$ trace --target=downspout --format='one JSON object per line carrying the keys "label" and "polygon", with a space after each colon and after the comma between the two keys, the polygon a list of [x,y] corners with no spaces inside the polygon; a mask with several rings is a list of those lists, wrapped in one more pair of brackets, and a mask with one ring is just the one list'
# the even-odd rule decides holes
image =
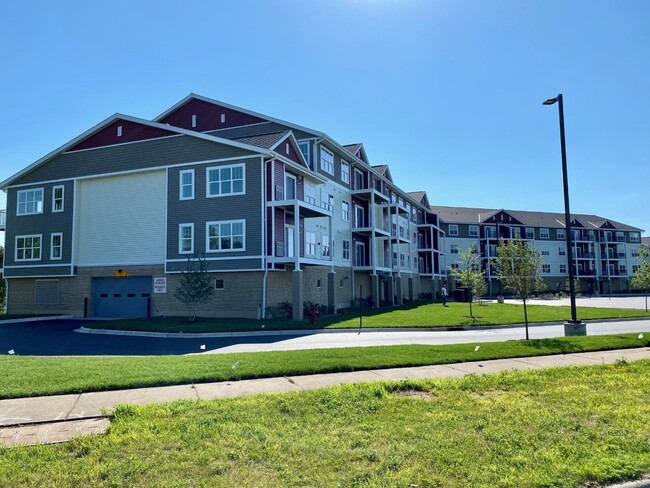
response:
{"label": "downspout", "polygon": [[[260,317],[264,319],[267,306],[267,289],[268,267],[267,234],[268,230],[267,228],[268,224],[266,217],[267,201],[267,185],[266,164],[264,158],[261,158],[262,163],[262,177],[263,191],[262,214],[263,230],[262,235],[263,263],[264,271],[262,285],[262,301],[261,308],[262,306]],[[270,159],[271,168],[273,171],[273,166],[276,158],[275,156]],[[272,212],[274,216],[274,209],[272,206]]]}

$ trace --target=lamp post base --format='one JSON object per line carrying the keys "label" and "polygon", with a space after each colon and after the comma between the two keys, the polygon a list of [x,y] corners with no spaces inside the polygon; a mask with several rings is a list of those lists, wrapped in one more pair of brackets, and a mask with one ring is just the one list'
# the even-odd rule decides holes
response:
{"label": "lamp post base", "polygon": [[587,336],[586,329],[586,323],[579,321],[568,321],[564,323],[564,336]]}

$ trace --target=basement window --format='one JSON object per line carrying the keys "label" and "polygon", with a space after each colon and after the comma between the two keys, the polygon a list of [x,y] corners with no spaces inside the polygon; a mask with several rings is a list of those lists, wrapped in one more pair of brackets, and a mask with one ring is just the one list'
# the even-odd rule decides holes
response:
{"label": "basement window", "polygon": [[222,279],[216,279],[215,282],[215,289],[218,290],[224,290],[224,280]]}

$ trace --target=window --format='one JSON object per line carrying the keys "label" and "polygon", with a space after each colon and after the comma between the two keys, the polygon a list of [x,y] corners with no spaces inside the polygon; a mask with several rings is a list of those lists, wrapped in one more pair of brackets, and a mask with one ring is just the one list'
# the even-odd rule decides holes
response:
{"label": "window", "polygon": [[635,243],[641,242],[640,241],[640,233],[638,232],[630,232],[629,235],[629,241]]}
{"label": "window", "polygon": [[344,239],[342,242],[342,257],[345,261],[350,259],[350,241]]}
{"label": "window", "polygon": [[326,192],[322,191],[321,194],[321,207],[331,212],[333,211],[334,202],[334,198],[333,195],[329,194]]}
{"label": "window", "polygon": [[311,167],[310,162],[311,164],[310,152],[309,148],[310,145],[308,141],[298,142],[299,149],[308,165],[309,166]]}
{"label": "window", "polygon": [[557,229],[556,232],[556,237],[558,240],[562,239],[566,239],[565,229]]}
{"label": "window", "polygon": [[60,185],[60,186],[53,186],[52,203],[52,212],[64,212],[64,186]]}
{"label": "window", "polygon": [[363,207],[356,205],[355,206],[355,227],[360,228],[365,227],[365,212]]}
{"label": "window", "polygon": [[321,147],[320,152],[320,166],[322,170],[332,175],[334,174],[334,154],[324,147]]}
{"label": "window", "polygon": [[470,225],[469,228],[469,236],[472,237],[479,237],[479,227],[474,225]]}
{"label": "window", "polygon": [[549,239],[549,229],[547,228],[540,228],[540,239]]}
{"label": "window", "polygon": [[541,249],[541,255],[544,256],[549,256],[550,254],[549,248],[543,247]]}
{"label": "window", "polygon": [[191,127],[194,128],[196,127],[197,123],[197,118],[196,114],[193,114],[191,117]]}
{"label": "window", "polygon": [[515,227],[511,228],[511,237],[516,239],[520,239],[521,237],[521,229],[518,227]]}
{"label": "window", "polygon": [[330,242],[329,235],[322,234],[321,236],[322,248],[322,256],[325,257],[330,257]]}
{"label": "window", "polygon": [[123,128],[120,124],[120,126],[117,126],[117,137],[121,137],[123,133]]}
{"label": "window", "polygon": [[639,256],[639,250],[637,249],[632,249],[631,252],[631,256],[634,258],[638,258]]}
{"label": "window", "polygon": [[51,235],[50,258],[50,260],[62,260],[62,247],[63,233],[53,233]]}
{"label": "window", "polygon": [[224,290],[225,287],[223,279],[215,279],[215,289],[218,290]]}
{"label": "window", "polygon": [[245,220],[239,220],[235,221],[206,222],[206,252],[227,251],[240,251],[245,250]]}
{"label": "window", "polygon": [[458,225],[454,224],[450,224],[449,227],[449,236],[458,236]]}
{"label": "window", "polygon": [[497,257],[497,246],[495,245],[489,245],[488,248],[488,256],[491,257]]}
{"label": "window", "polygon": [[496,227],[494,226],[489,226],[485,227],[485,237],[491,239],[495,239],[496,237]]}
{"label": "window", "polygon": [[559,247],[558,249],[558,253],[561,257],[562,256],[566,255],[566,251],[564,247]]}
{"label": "window", "polygon": [[17,215],[26,215],[43,213],[43,188],[36,188],[38,189],[22,190],[17,192],[18,203],[17,208]]}
{"label": "window", "polygon": [[624,232],[620,231],[617,231],[616,234],[616,241],[619,242],[625,242],[625,239]]}
{"label": "window", "polygon": [[349,221],[350,216],[349,207],[349,202],[345,201],[342,201],[342,213],[341,217],[343,221]]}
{"label": "window", "polygon": [[42,235],[26,235],[24,236],[16,236],[15,255],[15,261],[36,261],[41,259],[41,243]]}
{"label": "window", "polygon": [[559,265],[560,273],[562,274],[566,274],[567,272],[567,265],[565,264],[561,264]]}
{"label": "window", "polygon": [[457,263],[452,263],[450,266],[451,269],[459,269],[459,264]]}
{"label": "window", "polygon": [[612,232],[610,231],[605,231],[604,234],[604,238],[605,242],[611,242],[612,240]]}
{"label": "window", "polygon": [[295,200],[296,196],[297,181],[295,176],[290,174],[285,174],[285,186],[284,199],[289,200]]}
{"label": "window", "polygon": [[635,275],[638,271],[640,267],[639,265],[632,265],[632,270]]}
{"label": "window", "polygon": [[451,244],[450,247],[450,253],[453,254],[459,254],[459,245],[455,244]]}
{"label": "window", "polygon": [[550,274],[551,270],[551,265],[549,264],[543,264],[542,267],[542,273],[545,274]]}
{"label": "window", "polygon": [[[354,189],[357,190],[362,189],[365,187],[364,180],[364,173],[356,168],[354,170]],[[394,199],[394,194],[393,197]]]}
{"label": "window", "polygon": [[344,161],[341,161],[341,180],[345,183],[349,183],[350,181],[350,164]]}
{"label": "window", "polygon": [[220,121],[221,123],[225,123],[226,119],[226,114],[224,113],[223,112],[220,116]]}
{"label": "window", "polygon": [[525,231],[526,239],[534,239],[535,235],[534,228],[526,228]]}
{"label": "window", "polygon": [[589,230],[589,240],[594,241],[595,239],[595,234],[594,230]]}
{"label": "window", "polygon": [[194,170],[184,170],[179,172],[179,179],[180,191],[179,200],[185,200],[194,199]]}
{"label": "window", "polygon": [[235,165],[233,166],[228,166],[207,168],[207,188],[206,193],[207,197],[212,197],[245,194],[244,177],[244,165]]}
{"label": "window", "polygon": [[308,256],[316,256],[316,232],[306,231],[305,234],[305,254]]}
{"label": "window", "polygon": [[308,203],[312,205],[316,205],[316,188],[312,185],[305,183],[304,188],[304,199],[306,203]]}
{"label": "window", "polygon": [[624,264],[620,264],[619,267],[619,273],[622,274],[626,274],[627,272],[626,265]]}
{"label": "window", "polygon": [[400,268],[405,268],[406,266],[406,262],[405,255],[404,253],[400,253]]}
{"label": "window", "polygon": [[179,224],[179,254],[191,254],[194,252],[193,237],[194,231],[194,223],[188,223],[184,224]]}

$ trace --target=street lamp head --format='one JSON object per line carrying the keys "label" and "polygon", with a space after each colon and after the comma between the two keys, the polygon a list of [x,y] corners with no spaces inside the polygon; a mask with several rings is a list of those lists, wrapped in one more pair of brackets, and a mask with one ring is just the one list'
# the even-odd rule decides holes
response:
{"label": "street lamp head", "polygon": [[544,101],[543,104],[544,105],[551,105],[555,104],[558,100],[558,97],[554,97],[556,98],[551,98]]}

